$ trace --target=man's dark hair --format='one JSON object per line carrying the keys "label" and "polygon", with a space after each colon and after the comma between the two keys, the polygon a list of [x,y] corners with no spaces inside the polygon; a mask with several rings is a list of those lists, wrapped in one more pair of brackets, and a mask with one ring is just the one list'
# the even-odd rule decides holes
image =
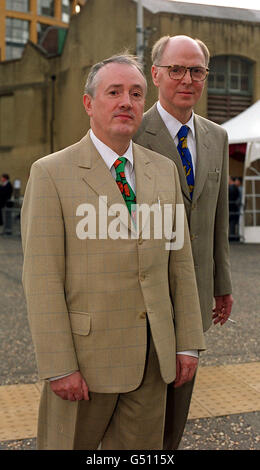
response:
{"label": "man's dark hair", "polygon": [[100,69],[109,64],[112,63],[134,66],[142,75],[146,84],[146,78],[141,64],[136,56],[132,55],[126,52],[119,55],[115,55],[96,64],[92,66],[87,79],[85,86],[85,93],[91,95],[89,96],[94,97],[97,83],[97,75]]}

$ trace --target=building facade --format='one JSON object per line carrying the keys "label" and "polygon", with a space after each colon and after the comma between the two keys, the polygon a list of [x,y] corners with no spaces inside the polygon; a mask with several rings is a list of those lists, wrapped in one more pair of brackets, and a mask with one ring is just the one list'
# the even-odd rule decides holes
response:
{"label": "building facade", "polygon": [[[89,127],[89,121],[82,104],[82,98],[86,77],[92,64],[113,54],[127,50],[132,53],[136,53],[136,28],[137,0],[87,0],[78,15],[72,15],[63,47],[54,54],[31,39],[26,44],[21,58],[0,62],[0,172],[8,172],[12,179],[21,179],[23,192],[27,181],[31,165],[36,159],[73,143],[83,137]],[[222,7],[211,7],[165,0],[143,0],[144,12],[144,66],[148,82],[147,109],[157,100],[157,91],[152,82],[150,73],[151,61],[151,50],[155,41],[163,35],[185,34],[200,39],[206,43],[211,53],[210,72],[203,96],[194,111],[219,123],[224,122],[242,111],[260,98],[260,11],[253,11]],[[236,175],[242,175],[243,165],[243,155],[240,148],[230,156],[230,173]]]}
{"label": "building facade", "polygon": [[48,28],[54,27],[56,28],[67,29],[72,14],[76,13],[78,5],[77,0],[1,0],[0,5],[0,61],[7,60],[16,59],[21,57],[25,46],[28,40],[40,45]]}

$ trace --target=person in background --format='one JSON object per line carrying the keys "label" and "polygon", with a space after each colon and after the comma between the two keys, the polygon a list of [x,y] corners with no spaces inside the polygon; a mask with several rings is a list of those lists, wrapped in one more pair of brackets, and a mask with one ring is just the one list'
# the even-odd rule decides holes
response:
{"label": "person in background", "polygon": [[0,192],[0,229],[4,230],[3,229],[3,225],[4,221],[3,220],[3,213],[2,208],[6,207],[7,201],[11,198],[13,190],[13,187],[8,174],[4,173],[1,175]]}
{"label": "person in background", "polygon": [[238,227],[240,212],[241,198],[241,194],[239,190],[238,186],[236,182],[236,177],[230,176],[229,179],[229,241],[239,241],[238,231],[239,227]]}

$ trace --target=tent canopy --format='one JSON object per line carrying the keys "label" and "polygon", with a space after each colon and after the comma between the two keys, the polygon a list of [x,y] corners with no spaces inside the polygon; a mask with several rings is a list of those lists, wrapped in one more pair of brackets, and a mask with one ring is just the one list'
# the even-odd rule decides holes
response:
{"label": "tent canopy", "polygon": [[260,99],[258,101],[241,113],[235,117],[227,121],[221,125],[228,133],[229,144],[242,143],[256,142],[260,142]]}

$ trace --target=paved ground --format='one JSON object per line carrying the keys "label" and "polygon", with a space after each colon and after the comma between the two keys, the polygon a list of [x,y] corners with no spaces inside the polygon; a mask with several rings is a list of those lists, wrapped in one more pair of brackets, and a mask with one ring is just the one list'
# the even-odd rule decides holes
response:
{"label": "paved ground", "polygon": [[[231,256],[235,303],[232,318],[236,321],[236,325],[229,322],[223,326],[213,326],[207,334],[207,351],[201,355],[200,366],[217,366],[241,364],[259,362],[260,358],[259,349],[260,261],[260,245],[246,245],[234,242],[231,246]],[[0,236],[0,276],[1,294],[0,317],[1,326],[0,333],[0,340],[2,357],[0,363],[0,386],[15,384],[30,384],[38,381],[33,348],[26,313],[25,302],[21,283],[22,257],[21,242],[18,237]],[[198,419],[189,419],[186,428],[181,447],[182,449],[205,450],[217,449],[230,450],[260,449],[260,412],[256,410],[248,413],[241,413]],[[35,449],[35,439],[23,439],[18,441],[12,440],[0,442],[0,449]]]}

